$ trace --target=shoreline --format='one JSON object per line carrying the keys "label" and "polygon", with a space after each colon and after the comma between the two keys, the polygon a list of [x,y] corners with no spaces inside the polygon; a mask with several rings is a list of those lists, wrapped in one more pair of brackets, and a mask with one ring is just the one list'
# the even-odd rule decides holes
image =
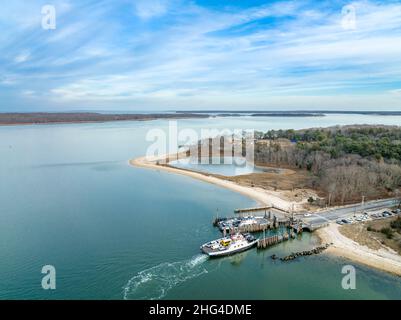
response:
{"label": "shoreline", "polygon": [[361,245],[341,234],[342,233],[338,230],[340,226],[334,223],[330,223],[327,227],[317,230],[316,233],[322,242],[333,243],[327,250],[326,252],[333,255],[344,258],[381,271],[384,271],[397,276],[401,276],[401,256],[383,248],[376,250],[371,249],[365,246]]}
{"label": "shoreline", "polygon": [[[366,266],[374,268],[397,276],[401,276],[401,256],[384,249],[377,250],[373,250],[359,244],[341,234],[338,229],[338,225],[330,222],[329,226],[319,229],[315,232],[321,243],[334,243],[325,251],[329,254],[348,259]],[[280,198],[268,191],[260,188],[254,187],[242,186],[234,182],[230,181],[211,175],[189,170],[177,168],[170,166],[157,164],[158,161],[165,161],[167,156],[148,158],[146,156],[129,160],[129,165],[137,167],[163,171],[187,176],[195,179],[222,187],[241,194],[255,201],[262,206],[270,206],[274,203],[277,207],[277,201],[282,205],[293,206],[290,202]],[[178,155],[179,158],[184,155]]]}
{"label": "shoreline", "polygon": [[313,111],[307,110],[293,111],[289,110],[285,111],[255,111],[201,110],[191,110],[189,111],[173,111],[165,113],[161,112],[143,113],[105,113],[93,111],[73,111],[51,112],[47,111],[37,112],[13,112],[9,111],[5,112],[0,112],[0,126],[34,125],[49,124],[71,124],[94,123],[99,123],[119,121],[143,121],[162,120],[199,119],[203,119],[219,117],[253,117],[251,118],[266,117],[271,118],[282,117],[286,118],[291,117],[305,118],[314,117],[322,117],[333,114],[349,114],[379,116],[401,116],[401,111],[333,111],[325,110]]}
{"label": "shoreline", "polygon": [[[177,168],[167,164],[161,165],[156,163],[159,162],[165,161],[168,155],[163,155],[156,157],[143,157],[132,159],[128,161],[130,166],[164,171],[182,175],[218,186],[241,194],[255,201],[260,206],[272,206],[281,211],[289,213],[294,207],[296,209],[304,204],[286,199],[284,195],[280,196],[283,192],[268,190],[258,187],[243,186],[233,181],[227,180],[217,175],[199,172],[186,169]],[[174,155],[174,159],[178,159],[185,157],[185,154],[179,154],[177,158],[177,155]]]}
{"label": "shoreline", "polygon": [[111,114],[91,112],[63,112],[57,113],[40,112],[36,113],[0,113],[0,126],[34,125],[68,124],[102,123],[128,121],[143,121],[166,120],[198,119],[205,119],[211,117],[206,114],[203,115],[191,113],[182,114],[174,113],[169,113],[163,114],[159,113],[139,114]]}
{"label": "shoreline", "polygon": [[156,170],[161,170],[167,172],[183,175],[205,182],[222,187],[241,194],[255,201],[259,206],[272,206],[273,204],[277,208],[284,211],[290,211],[293,206],[297,207],[299,203],[283,199],[279,196],[279,192],[266,190],[258,187],[243,186],[235,182],[223,179],[212,174],[203,173],[179,168],[174,167],[167,165],[156,164],[157,161],[162,161],[166,159],[166,156],[155,157],[151,158],[145,156],[129,160],[131,166],[151,169]]}

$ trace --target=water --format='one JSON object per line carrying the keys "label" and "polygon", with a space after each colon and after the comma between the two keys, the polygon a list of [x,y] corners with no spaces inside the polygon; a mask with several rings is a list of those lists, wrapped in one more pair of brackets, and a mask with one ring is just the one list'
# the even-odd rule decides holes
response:
{"label": "water", "polygon": [[272,169],[257,167],[255,166],[244,158],[236,157],[211,157],[210,159],[211,163],[209,163],[209,158],[202,158],[199,164],[197,158],[185,158],[169,162],[171,165],[178,168],[189,169],[189,170],[222,175],[227,176],[233,176],[244,175],[254,173],[268,172],[269,171],[279,172],[279,170],[271,168]]}
{"label": "water", "polygon": [[[220,299],[243,298],[269,299],[282,298],[297,299],[301,298],[312,299],[332,298],[339,299],[401,299],[401,279],[357,265],[357,290],[346,291],[341,289],[341,267],[349,262],[323,254],[299,259],[290,263],[283,263],[269,259],[272,253],[282,256],[302,248],[316,247],[316,239],[306,234],[302,241],[291,241],[262,252],[254,250],[223,259],[209,260],[199,254],[199,245],[219,236],[219,232],[210,225],[218,207],[220,215],[231,214],[234,208],[254,206],[253,201],[239,194],[183,176],[162,172],[130,167],[126,160],[144,155],[151,142],[146,142],[146,134],[150,129],[161,128],[167,130],[168,121],[160,120],[148,122],[125,122],[98,124],[79,124],[0,127],[0,299],[170,299],[197,298]],[[205,120],[180,120],[179,128],[255,128],[260,130],[307,127],[357,123],[373,123],[400,124],[401,117],[345,116],[332,115],[322,118],[232,118],[220,118]],[[41,267],[48,264],[55,265],[57,272],[57,289],[46,291],[41,288]]]}

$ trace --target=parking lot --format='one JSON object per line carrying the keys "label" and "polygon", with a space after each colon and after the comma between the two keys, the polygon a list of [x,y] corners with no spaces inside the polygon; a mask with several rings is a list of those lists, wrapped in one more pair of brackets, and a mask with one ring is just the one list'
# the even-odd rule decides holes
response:
{"label": "parking lot", "polygon": [[385,209],[383,210],[367,211],[362,214],[357,215],[353,215],[350,217],[339,219],[336,222],[341,225],[346,224],[350,224],[358,222],[362,222],[370,220],[373,220],[384,219],[396,216],[401,216],[401,210],[399,209],[389,210],[391,209]]}
{"label": "parking lot", "polygon": [[[357,219],[361,219],[361,222],[367,219],[386,218],[378,215],[386,211],[392,212],[387,208],[392,208],[397,207],[400,203],[398,199],[392,199],[385,199],[373,201],[366,202],[362,204],[357,204],[334,208],[328,208],[328,209],[316,212],[311,212],[303,214],[299,216],[305,223],[312,225],[319,225],[327,223],[345,220],[344,224],[348,223],[359,222]],[[364,217],[365,215],[361,213],[367,213],[367,218]],[[377,217],[370,215],[377,214]]]}

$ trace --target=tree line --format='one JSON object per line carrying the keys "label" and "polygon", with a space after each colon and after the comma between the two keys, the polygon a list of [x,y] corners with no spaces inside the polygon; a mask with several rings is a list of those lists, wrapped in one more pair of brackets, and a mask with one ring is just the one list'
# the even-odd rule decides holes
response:
{"label": "tree line", "polygon": [[374,198],[386,195],[396,195],[401,185],[401,127],[379,126],[345,126],[341,127],[321,128],[302,130],[271,130],[265,133],[261,132],[256,133],[255,160],[261,163],[288,166],[308,170],[311,174],[311,187],[318,189],[325,193],[328,204],[352,202],[361,197]]}

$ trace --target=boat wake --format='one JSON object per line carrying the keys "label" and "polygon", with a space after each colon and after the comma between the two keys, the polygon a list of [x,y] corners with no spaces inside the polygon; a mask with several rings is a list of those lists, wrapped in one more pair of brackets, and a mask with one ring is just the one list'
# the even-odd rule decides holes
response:
{"label": "boat wake", "polygon": [[206,255],[197,255],[188,260],[180,261],[172,263],[163,263],[153,267],[141,271],[136,275],[130,279],[124,288],[124,299],[137,299],[156,300],[164,298],[169,290],[179,284],[208,272],[202,264],[208,259]]}

